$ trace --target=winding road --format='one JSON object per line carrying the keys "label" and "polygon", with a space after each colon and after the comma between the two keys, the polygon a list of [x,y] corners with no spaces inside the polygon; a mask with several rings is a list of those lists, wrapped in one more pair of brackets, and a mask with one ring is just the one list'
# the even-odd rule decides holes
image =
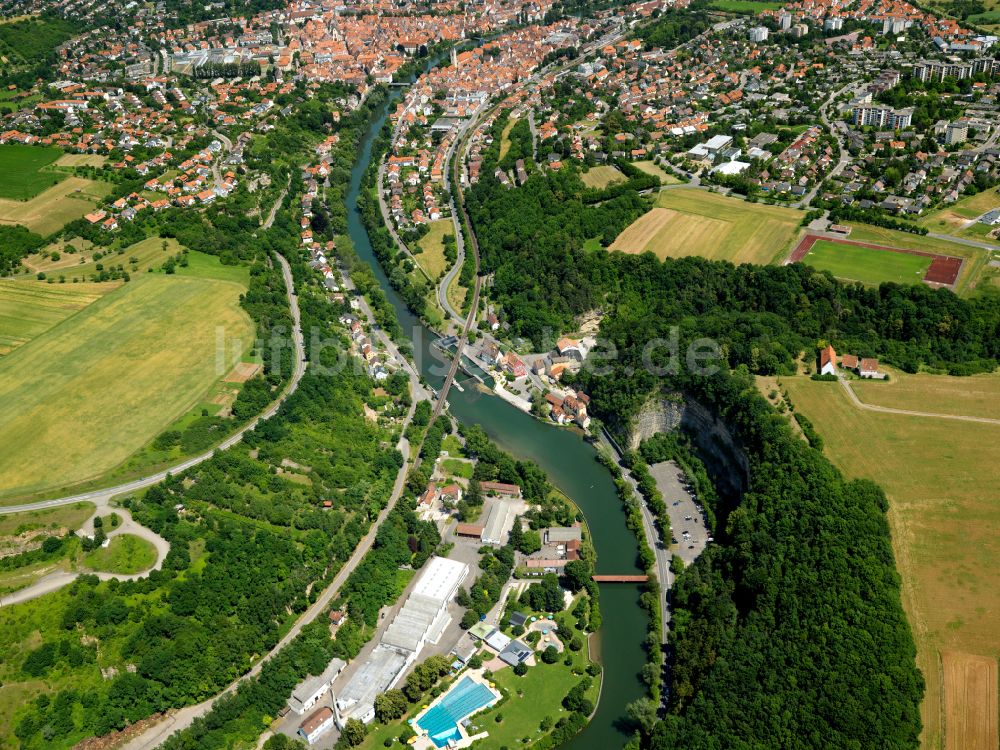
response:
{"label": "winding road", "polygon": [[[44,576],[31,585],[0,598],[0,606],[8,606],[28,601],[59,589],[67,585],[83,574],[94,574],[101,580],[110,580],[115,579],[123,581],[136,580],[144,577],[154,570],[160,569],[169,550],[170,546],[166,539],[134,521],[129,510],[124,508],[114,508],[113,511],[123,519],[119,526],[107,532],[107,539],[112,539],[123,534],[129,534],[149,541],[157,551],[157,560],[151,568],[132,574],[122,574],[92,571],[87,569],[75,571],[59,571]],[[93,520],[99,513],[102,507],[107,507],[106,503],[96,509],[94,515],[86,523],[81,531],[88,535],[93,534]]]}

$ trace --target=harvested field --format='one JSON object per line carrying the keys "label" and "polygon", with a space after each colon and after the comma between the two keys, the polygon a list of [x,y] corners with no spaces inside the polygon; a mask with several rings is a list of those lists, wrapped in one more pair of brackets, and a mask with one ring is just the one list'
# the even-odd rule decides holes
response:
{"label": "harvested field", "polygon": [[119,286],[120,282],[104,284],[52,284],[31,280],[0,280],[0,355],[7,354],[99,299]]}
{"label": "harvested field", "polygon": [[233,369],[223,380],[229,383],[243,383],[253,377],[262,370],[262,366],[258,363],[240,362]]}
{"label": "harvested field", "polygon": [[72,487],[103,476],[123,462],[206,396],[212,386],[242,358],[244,352],[231,345],[217,352],[220,331],[227,342],[253,340],[253,323],[239,305],[239,297],[246,287],[231,282],[143,274],[0,360],[0,471],[0,498],[14,499]]}
{"label": "harvested field", "polygon": [[639,218],[623,231],[610,246],[609,250],[620,250],[627,253],[637,254],[644,252],[652,240],[671,219],[676,216],[676,212],[663,208],[655,207]]}
{"label": "harvested field", "polygon": [[998,672],[996,659],[971,655],[953,651],[944,651],[942,656],[945,708],[945,750],[996,750],[1000,741],[998,729]]}
{"label": "harvested field", "polygon": [[593,167],[581,174],[581,179],[588,188],[602,189],[612,184],[628,181],[625,175],[615,167],[606,165]]}
{"label": "harvested field", "polygon": [[736,263],[768,264],[784,258],[798,230],[799,212],[788,208],[756,204],[693,188],[679,188],[660,192],[654,208],[623,231],[609,249],[633,253],[651,251],[662,259],[669,257],[697,256]]}
{"label": "harvested field", "polygon": [[61,229],[64,225],[89,213],[110,190],[111,184],[70,176],[25,202],[14,200],[0,199],[0,223],[23,225],[32,231],[44,236],[51,234]]}
{"label": "harvested field", "polygon": [[[997,626],[1000,598],[995,572],[1000,566],[1000,487],[995,480],[1000,460],[1000,429],[998,425],[865,411],[852,405],[840,384],[816,382],[804,377],[781,377],[781,383],[788,391],[797,411],[809,417],[824,440],[826,455],[850,478],[860,477],[874,480],[885,490],[889,503],[888,516],[904,604],[917,647],[917,662],[927,684],[921,711],[924,729],[920,743],[927,750],[941,750],[945,736],[941,654],[947,650],[996,658],[1000,653],[1000,630]],[[929,385],[923,408],[929,408],[935,397],[931,379],[922,377],[909,387],[913,398],[919,398],[913,388]]]}

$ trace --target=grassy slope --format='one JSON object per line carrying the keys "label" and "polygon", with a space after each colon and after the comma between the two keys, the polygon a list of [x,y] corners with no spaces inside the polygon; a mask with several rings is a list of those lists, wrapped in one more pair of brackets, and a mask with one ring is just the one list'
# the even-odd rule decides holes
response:
{"label": "grassy slope", "polygon": [[428,224],[429,232],[417,243],[423,252],[416,254],[414,258],[430,279],[437,280],[447,267],[447,263],[444,253],[443,238],[445,234],[454,234],[454,224],[451,218],[437,220]]}
{"label": "grassy slope", "polygon": [[830,271],[835,277],[875,285],[885,282],[908,283],[920,283],[932,261],[927,257],[840,244],[821,240],[815,243],[803,262],[817,269]]}
{"label": "grassy slope", "polygon": [[216,340],[219,330],[229,339],[251,340],[253,323],[237,305],[242,285],[194,278],[146,276],[129,283],[0,361],[0,382],[4,383],[0,405],[0,443],[12,447],[0,453],[0,496],[8,497],[64,487],[96,477],[114,468],[197,401],[243,354],[229,346],[221,372],[216,371]]}
{"label": "grassy slope", "polygon": [[83,565],[92,570],[123,574],[132,574],[148,570],[155,564],[157,555],[156,550],[152,543],[135,535],[127,534],[122,534],[112,538],[107,548],[97,548],[83,557]]}
{"label": "grassy slope", "polygon": [[0,222],[25,225],[29,230],[45,236],[49,235],[61,229],[67,223],[83,216],[94,209],[100,201],[110,190],[111,183],[102,182],[71,176],[43,191],[27,202],[0,198]]}
{"label": "grassy slope", "polygon": [[78,529],[93,513],[96,507],[90,502],[79,502],[70,505],[38,510],[29,511],[0,516],[0,535],[13,535],[24,531],[42,528],[56,529],[65,527],[70,530]]}
{"label": "grassy slope", "polygon": [[[942,742],[940,650],[949,649],[996,658],[1000,655],[1000,630],[996,626],[996,614],[1000,609],[1000,587],[995,586],[995,572],[1000,566],[1000,493],[996,481],[996,467],[1000,462],[1000,426],[869,412],[852,407],[839,384],[815,382],[802,378],[783,378],[782,383],[787,388],[798,411],[810,418],[825,441],[827,455],[847,476],[871,478],[884,488],[890,502],[889,518],[898,568],[902,579],[904,604],[916,638],[919,666],[928,684],[922,709],[924,728],[922,747],[938,749]],[[933,399],[925,396],[929,408]]]}

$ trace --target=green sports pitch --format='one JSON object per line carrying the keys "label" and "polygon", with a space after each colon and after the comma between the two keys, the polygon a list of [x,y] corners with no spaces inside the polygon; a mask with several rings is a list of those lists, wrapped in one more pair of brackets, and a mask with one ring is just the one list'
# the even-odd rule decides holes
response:
{"label": "green sports pitch", "polygon": [[64,153],[60,149],[16,144],[0,145],[0,198],[22,201],[30,199],[64,179],[68,174],[58,171],[41,171],[52,164]]}
{"label": "green sports pitch", "polygon": [[886,282],[906,284],[921,283],[933,259],[927,256],[849,245],[820,239],[814,243],[802,262],[819,270],[826,270],[838,278],[874,285]]}

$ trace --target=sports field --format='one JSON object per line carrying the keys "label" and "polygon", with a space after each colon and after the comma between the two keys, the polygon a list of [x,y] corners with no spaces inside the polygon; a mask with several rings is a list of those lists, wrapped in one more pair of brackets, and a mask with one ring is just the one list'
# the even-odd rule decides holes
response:
{"label": "sports field", "polygon": [[455,234],[454,225],[451,218],[434,221],[428,224],[429,232],[416,243],[423,251],[414,255],[416,261],[431,280],[437,280],[446,269],[448,265],[444,253],[443,238],[445,234]]}
{"label": "sports field", "polygon": [[51,284],[30,280],[0,280],[0,356],[7,354],[86,307],[117,287],[119,282],[104,284]]}
{"label": "sports field", "polygon": [[628,179],[616,167],[604,165],[593,167],[581,174],[581,178],[584,184],[589,188],[603,189],[608,186],[617,183],[624,182]]}
{"label": "sports field", "polygon": [[655,208],[638,219],[618,236],[609,249],[631,253],[652,252],[660,258],[694,255],[716,260],[726,260],[737,264],[744,263],[769,264],[785,258],[797,233],[801,213],[792,209],[751,203],[698,189],[678,188],[659,193]]}
{"label": "sports field", "polygon": [[926,256],[880,250],[838,243],[820,239],[814,243],[802,262],[819,270],[829,271],[837,278],[861,282],[865,284],[876,285],[885,282],[894,282],[904,284],[921,283],[933,259]]}
{"label": "sports field", "polygon": [[67,175],[57,171],[41,171],[57,161],[64,153],[58,148],[40,147],[17,144],[0,144],[0,174],[4,175],[0,183],[0,198],[21,201],[28,200],[61,181]]}
{"label": "sports field", "polygon": [[0,198],[0,223],[20,224],[45,237],[59,230],[66,224],[89,213],[110,190],[110,183],[99,182],[74,176],[69,176],[41,192],[26,202]]}
{"label": "sports field", "polygon": [[[239,361],[253,337],[253,324],[237,302],[245,286],[229,282],[155,274],[139,276],[0,360],[0,479],[0,497],[13,504],[13,498],[59,490],[96,478],[116,467],[194,405]],[[223,352],[216,352],[219,335],[230,343]],[[237,338],[242,339],[242,349],[231,344]]]}
{"label": "sports field", "polygon": [[[825,441],[825,453],[847,476],[873,479],[884,488],[890,503],[889,518],[898,569],[902,580],[903,601],[918,648],[918,664],[928,685],[921,711],[924,727],[922,747],[940,750],[945,734],[941,652],[953,651],[996,659],[1000,654],[1000,630],[997,626],[1000,597],[994,574],[1000,566],[1000,488],[996,481],[996,468],[1000,463],[1000,425],[870,412],[851,405],[841,385],[788,377],[780,379],[798,411],[810,418]],[[929,387],[922,408],[934,411],[936,389]]]}

